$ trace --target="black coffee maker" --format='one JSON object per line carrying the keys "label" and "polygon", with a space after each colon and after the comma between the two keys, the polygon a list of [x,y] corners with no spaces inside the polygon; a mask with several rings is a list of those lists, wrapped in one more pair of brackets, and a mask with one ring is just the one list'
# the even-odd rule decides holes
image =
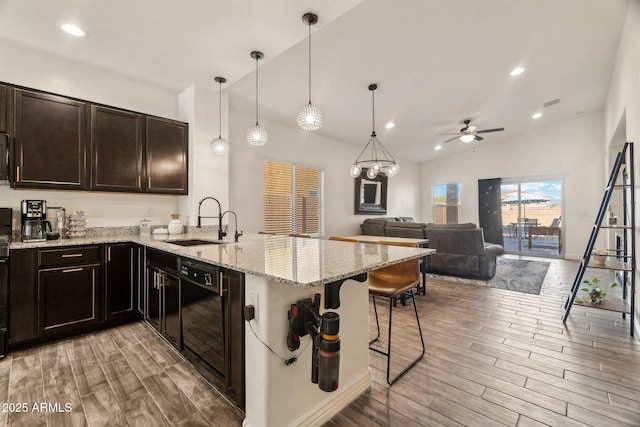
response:
{"label": "black coffee maker", "polygon": [[51,231],[51,225],[46,219],[46,200],[23,200],[21,203],[21,233],[23,242],[39,242],[47,240],[47,230]]}

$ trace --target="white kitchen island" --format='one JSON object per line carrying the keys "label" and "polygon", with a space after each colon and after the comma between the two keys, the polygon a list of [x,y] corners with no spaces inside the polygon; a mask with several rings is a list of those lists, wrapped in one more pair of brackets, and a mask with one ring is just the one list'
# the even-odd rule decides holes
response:
{"label": "white kitchen island", "polygon": [[[321,425],[347,405],[370,386],[368,338],[368,288],[366,283],[349,279],[358,276],[362,279],[366,272],[410,259],[420,258],[434,251],[425,249],[256,234],[242,236],[237,244],[226,240],[224,244],[215,244],[184,247],[171,244],[172,240],[195,238],[216,239],[211,235],[195,234],[166,236],[129,236],[93,237],[38,243],[12,243],[12,249],[36,247],[69,246],[127,241],[245,273],[245,305],[255,306],[255,319],[245,323],[245,351],[246,397],[244,425],[251,427]],[[311,361],[312,347],[310,335],[302,337],[300,349],[292,353],[288,349],[286,343],[288,328],[287,313],[291,305],[305,298],[312,298],[317,293],[321,295],[321,315],[325,310],[325,284],[342,282],[339,308],[329,310],[339,313],[341,345],[339,387],[335,392],[325,392],[311,381]],[[299,356],[297,362],[286,366],[280,358],[289,359],[295,355]]]}

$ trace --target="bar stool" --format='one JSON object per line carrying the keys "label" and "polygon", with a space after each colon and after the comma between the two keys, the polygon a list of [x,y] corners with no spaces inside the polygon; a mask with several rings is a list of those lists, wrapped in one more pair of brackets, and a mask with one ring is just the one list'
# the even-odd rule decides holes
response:
{"label": "bar stool", "polygon": [[[420,282],[419,259],[414,259],[369,272],[368,282],[369,288],[369,293],[372,297],[376,321],[377,331],[377,335],[369,343],[369,348],[387,357],[387,371],[386,380],[390,386],[421,360],[425,352],[425,347],[414,295],[413,288]],[[391,351],[392,321],[394,305],[394,300],[406,293],[410,293],[413,304],[422,350],[421,354],[392,379],[390,377]],[[387,351],[385,352],[371,346],[380,338],[380,330],[376,302],[376,296],[389,299],[389,321]],[[387,245],[415,247],[415,244],[402,242],[378,242],[378,244]]]}

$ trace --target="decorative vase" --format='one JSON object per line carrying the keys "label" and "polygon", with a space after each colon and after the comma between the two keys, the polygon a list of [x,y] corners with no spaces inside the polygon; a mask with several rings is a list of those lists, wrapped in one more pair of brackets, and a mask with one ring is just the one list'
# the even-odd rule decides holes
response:
{"label": "decorative vase", "polygon": [[592,258],[592,263],[595,265],[600,266],[604,266],[606,262],[606,257],[604,256],[598,255],[594,255]]}
{"label": "decorative vase", "polygon": [[617,225],[617,217],[610,217],[609,220],[609,225]]}
{"label": "decorative vase", "polygon": [[179,218],[179,214],[172,214],[172,219],[169,223],[168,226],[168,233],[171,234],[181,234],[183,231],[183,225]]}

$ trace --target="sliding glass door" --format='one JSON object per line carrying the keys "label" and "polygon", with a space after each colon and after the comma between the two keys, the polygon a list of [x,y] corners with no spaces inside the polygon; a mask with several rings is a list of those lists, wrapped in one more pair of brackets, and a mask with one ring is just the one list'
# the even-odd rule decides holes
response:
{"label": "sliding glass door", "polygon": [[503,179],[501,187],[501,200],[504,246],[505,252],[515,254],[558,257],[563,255],[563,238],[562,231],[563,227],[562,208],[563,181],[559,179],[539,180],[507,180]]}

